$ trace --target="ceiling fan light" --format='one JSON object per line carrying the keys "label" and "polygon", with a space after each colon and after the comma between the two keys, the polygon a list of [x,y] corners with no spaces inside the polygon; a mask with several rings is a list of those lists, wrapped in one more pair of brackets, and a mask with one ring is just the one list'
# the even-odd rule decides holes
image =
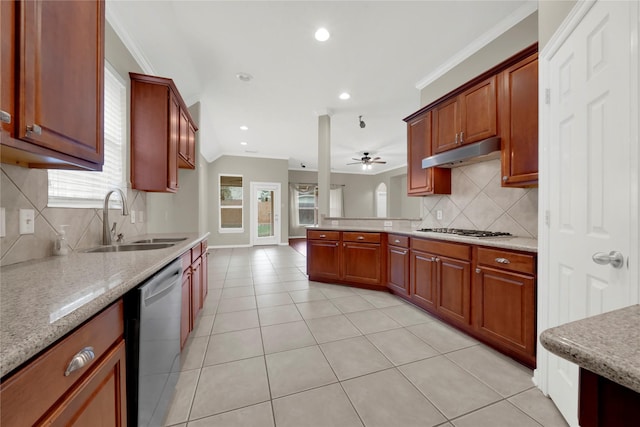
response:
{"label": "ceiling fan light", "polygon": [[367,170],[371,170],[372,169],[372,165],[370,163],[369,165],[365,165],[367,166]]}
{"label": "ceiling fan light", "polygon": [[329,39],[330,35],[329,31],[325,28],[319,28],[315,33],[315,39],[318,41],[323,42]]}
{"label": "ceiling fan light", "polygon": [[367,166],[367,165],[363,163],[362,168],[362,170],[366,170]]}

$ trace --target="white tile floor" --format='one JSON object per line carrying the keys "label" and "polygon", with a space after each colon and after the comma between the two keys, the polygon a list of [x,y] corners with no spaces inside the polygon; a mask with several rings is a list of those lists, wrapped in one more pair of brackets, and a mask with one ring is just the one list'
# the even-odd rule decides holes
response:
{"label": "white tile floor", "polygon": [[166,425],[188,427],[223,426],[383,426],[500,426],[567,426],[555,406],[532,385],[531,371],[439,321],[395,296],[383,293],[308,281],[305,276],[306,258],[289,247],[213,250],[209,259],[209,294],[202,312],[183,352],[182,369]]}

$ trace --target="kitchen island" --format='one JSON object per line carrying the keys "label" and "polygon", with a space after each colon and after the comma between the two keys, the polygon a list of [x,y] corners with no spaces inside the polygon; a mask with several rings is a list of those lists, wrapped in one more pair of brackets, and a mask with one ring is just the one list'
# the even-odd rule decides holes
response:
{"label": "kitchen island", "polygon": [[168,248],[143,251],[100,253],[75,252],[66,256],[52,257],[19,263],[0,268],[1,281],[0,286],[0,375],[4,380],[9,374],[121,297],[130,290],[136,287],[156,272],[207,238],[208,234],[182,233],[170,235],[136,236],[136,240],[152,237],[187,237]]}
{"label": "kitchen island", "polygon": [[578,365],[580,370],[579,420],[582,427],[616,425],[636,425],[640,416],[640,304],[594,316],[549,329],[540,334],[541,344],[551,352]]}

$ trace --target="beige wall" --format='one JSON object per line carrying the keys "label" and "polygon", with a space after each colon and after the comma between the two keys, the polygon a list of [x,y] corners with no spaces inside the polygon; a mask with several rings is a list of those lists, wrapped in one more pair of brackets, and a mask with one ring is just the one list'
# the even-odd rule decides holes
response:
{"label": "beige wall", "polygon": [[[47,207],[48,197],[48,179],[46,170],[29,169],[11,165],[1,164],[0,169],[1,180],[0,205],[5,208],[6,218],[6,236],[0,239],[0,266],[51,256],[56,233],[62,225],[69,225],[66,231],[68,245],[71,251],[100,245],[102,237],[102,209],[68,209]],[[105,58],[127,84],[127,99],[129,99],[129,71],[141,72],[141,69],[108,23],[105,29]],[[131,224],[128,217],[122,217],[119,210],[109,210],[110,222],[117,222],[117,233],[123,233],[126,239],[141,234],[145,234],[147,222]],[[35,213],[35,234],[20,235],[18,227],[18,209],[33,209]],[[137,215],[142,211],[147,218],[146,193],[128,189],[127,195],[129,210],[135,210]],[[128,158],[129,149],[126,149],[127,180],[129,176]],[[129,131],[127,130],[127,148],[129,145]]]}
{"label": "beige wall", "polygon": [[542,50],[546,45],[552,36],[577,2],[574,0],[562,1],[564,0],[556,0],[552,1],[539,1],[538,5],[539,23],[538,27],[539,41],[539,50]]}
{"label": "beige wall", "polygon": [[[231,156],[223,156],[208,165],[207,178],[208,214],[208,229],[211,234],[209,241],[209,246],[239,246],[251,244],[250,182],[260,182],[281,183],[281,243],[288,243],[288,160]],[[244,233],[219,233],[219,174],[242,175],[244,195],[243,200],[243,219]]]}
{"label": "beige wall", "polygon": [[420,97],[421,107],[434,101],[479,75],[516,53],[536,42],[538,38],[538,12],[529,16],[445,74],[421,90]]}

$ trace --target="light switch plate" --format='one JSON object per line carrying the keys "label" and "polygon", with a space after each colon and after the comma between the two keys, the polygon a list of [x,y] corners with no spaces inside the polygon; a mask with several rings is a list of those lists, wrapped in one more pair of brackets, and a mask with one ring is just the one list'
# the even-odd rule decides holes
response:
{"label": "light switch plate", "polygon": [[6,225],[5,212],[5,208],[0,208],[0,237],[5,237],[6,235]]}
{"label": "light switch plate", "polygon": [[384,221],[384,222],[383,226],[386,227],[392,227],[392,223],[393,225],[392,221]]}
{"label": "light switch plate", "polygon": [[135,224],[136,220],[136,214],[135,216],[136,211],[135,210],[131,210],[130,213],[130,218],[131,224]]}
{"label": "light switch plate", "polygon": [[19,234],[34,234],[35,211],[32,209],[19,209]]}
{"label": "light switch plate", "polygon": [[337,220],[331,220],[331,224],[332,226],[336,226],[339,225],[339,221]]}
{"label": "light switch plate", "polygon": [[437,210],[436,215],[437,220],[442,220],[443,218],[443,214],[442,210]]}

